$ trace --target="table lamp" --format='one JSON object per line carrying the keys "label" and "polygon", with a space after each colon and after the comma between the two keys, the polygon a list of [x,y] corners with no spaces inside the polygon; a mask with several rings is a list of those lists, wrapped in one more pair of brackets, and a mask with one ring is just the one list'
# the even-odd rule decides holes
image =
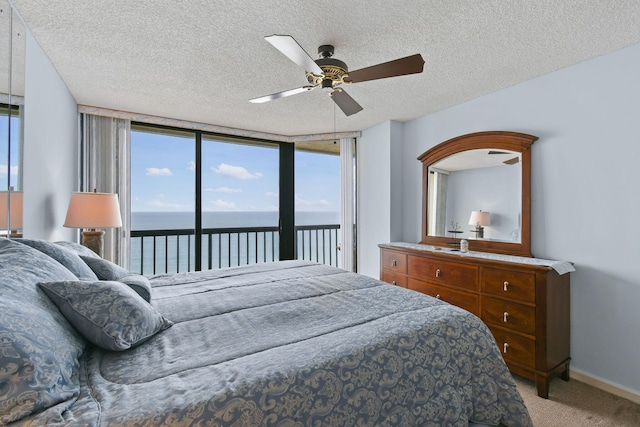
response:
{"label": "table lamp", "polygon": [[114,228],[121,227],[122,223],[119,204],[117,194],[111,193],[100,193],[95,191],[93,192],[76,192],[72,193],[64,226],[72,228],[81,228],[88,229],[82,232],[82,244],[92,250],[101,257],[103,256],[104,238],[105,231],[95,229],[100,228]]}
{"label": "table lamp", "polygon": [[481,211],[472,211],[469,222],[469,225],[474,225],[475,229],[471,231],[476,233],[476,238],[484,238],[484,230],[483,226],[487,226],[490,225],[490,212],[485,212]]}

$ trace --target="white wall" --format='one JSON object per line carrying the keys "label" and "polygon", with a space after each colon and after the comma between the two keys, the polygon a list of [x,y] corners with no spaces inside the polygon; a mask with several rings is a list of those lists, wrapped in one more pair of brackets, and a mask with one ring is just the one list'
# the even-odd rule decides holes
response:
{"label": "white wall", "polygon": [[[512,165],[505,165],[483,168],[456,171],[450,174],[447,181],[446,216],[445,223],[448,231],[452,222],[459,224],[461,233],[455,237],[471,239],[476,238],[473,225],[469,225],[471,212],[481,210],[490,214],[490,225],[484,227],[484,238],[497,240],[512,241],[520,239],[520,225],[522,200],[520,196],[522,185],[520,164]],[[445,236],[452,237],[448,232]]]}
{"label": "white wall", "polygon": [[24,179],[24,228],[23,233],[25,237],[52,240],[75,240],[78,230],[61,227],[66,217],[66,212],[71,192],[77,190],[78,176],[78,121],[77,104],[64,83],[30,32],[27,30],[26,51],[24,137],[24,157],[23,161]]}
{"label": "white wall", "polygon": [[[402,174],[405,191],[403,202],[403,240],[417,242],[421,232],[421,166],[416,157],[429,148],[452,137],[472,132],[492,130],[506,130],[533,134],[540,138],[532,145],[532,253],[538,257],[573,261],[577,269],[571,276],[571,341],[572,369],[588,376],[602,379],[614,386],[640,394],[640,370],[637,365],[640,354],[640,220],[640,119],[638,103],[640,96],[640,44],[627,48],[406,123],[404,127]],[[370,132],[365,131],[360,142],[360,160],[373,157],[373,163],[381,161],[374,153],[368,152]],[[374,220],[360,223],[360,234],[386,226],[381,215],[377,224]],[[361,257],[370,256],[373,248],[359,246]],[[361,183],[373,178],[363,172],[376,173],[370,170],[362,171]],[[383,243],[371,240],[370,245]]]}
{"label": "white wall", "polygon": [[357,272],[374,277],[379,277],[379,252],[377,244],[381,242],[397,241],[402,240],[402,207],[403,199],[401,166],[403,162],[399,148],[402,141],[402,125],[397,122],[385,122],[364,131],[362,137],[357,145],[357,222],[358,226],[357,241],[358,253]]}

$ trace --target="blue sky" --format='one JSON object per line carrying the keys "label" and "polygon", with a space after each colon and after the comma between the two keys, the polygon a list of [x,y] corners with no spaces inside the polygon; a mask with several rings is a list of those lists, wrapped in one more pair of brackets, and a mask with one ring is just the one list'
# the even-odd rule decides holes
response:
{"label": "blue sky", "polygon": [[[228,143],[203,139],[203,210],[221,212],[248,211],[278,211],[278,168],[279,156],[277,148],[271,148]],[[195,146],[193,139],[133,131],[131,141],[131,208],[132,212],[153,211],[194,211],[195,170]],[[340,163],[338,156],[296,151],[295,165],[296,169],[296,211],[315,211],[338,212],[340,208]]]}
{"label": "blue sky", "polygon": [[9,169],[7,165],[9,159],[6,157],[7,149],[8,119],[7,114],[0,114],[0,153],[4,153],[6,155],[0,161],[0,187],[5,190],[7,182],[7,173],[10,169],[11,177],[11,184],[17,190],[18,160],[19,120],[17,117],[12,117],[11,121],[12,133],[11,137],[12,141],[11,168]]}

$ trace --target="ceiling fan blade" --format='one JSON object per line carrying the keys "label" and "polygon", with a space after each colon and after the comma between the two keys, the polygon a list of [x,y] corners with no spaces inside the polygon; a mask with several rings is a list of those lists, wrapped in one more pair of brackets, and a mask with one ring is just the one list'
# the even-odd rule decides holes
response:
{"label": "ceiling fan blade", "polygon": [[353,98],[342,89],[338,89],[330,93],[330,96],[347,117],[349,116],[359,112],[364,108],[358,104]]}
{"label": "ceiling fan blade", "polygon": [[255,103],[262,103],[281,98],[312,90],[316,86],[305,86],[298,88],[289,90],[264,96],[257,98],[251,99],[250,102]]}
{"label": "ceiling fan blade", "polygon": [[503,160],[503,164],[509,165],[513,165],[519,163],[519,157],[514,157],[514,158],[504,161]]}
{"label": "ceiling fan blade", "polygon": [[271,35],[264,38],[277,49],[305,71],[318,75],[323,75],[323,71],[308,54],[297,42],[294,38],[288,35]]}
{"label": "ceiling fan blade", "polygon": [[419,53],[411,56],[406,57],[383,63],[349,72],[347,77],[343,80],[348,83],[354,83],[404,75],[422,73],[425,61]]}

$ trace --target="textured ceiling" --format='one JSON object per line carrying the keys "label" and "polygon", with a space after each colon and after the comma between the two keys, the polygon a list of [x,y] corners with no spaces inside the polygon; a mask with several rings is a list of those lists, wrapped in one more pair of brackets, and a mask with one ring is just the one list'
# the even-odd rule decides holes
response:
{"label": "textured ceiling", "polygon": [[[640,42],[640,1],[619,0],[473,0],[351,1],[247,0],[222,1],[200,0],[121,0],[99,1],[73,0],[11,0],[79,104],[283,135],[295,135],[360,130],[387,120],[407,121],[568,66]],[[264,35],[289,34],[315,59],[318,45],[334,44],[336,56],[353,70],[420,52],[426,61],[423,74],[353,84],[345,88],[364,108],[362,112],[346,118],[321,89],[262,104],[249,104],[248,99],[306,85],[303,71],[264,40]]]}

